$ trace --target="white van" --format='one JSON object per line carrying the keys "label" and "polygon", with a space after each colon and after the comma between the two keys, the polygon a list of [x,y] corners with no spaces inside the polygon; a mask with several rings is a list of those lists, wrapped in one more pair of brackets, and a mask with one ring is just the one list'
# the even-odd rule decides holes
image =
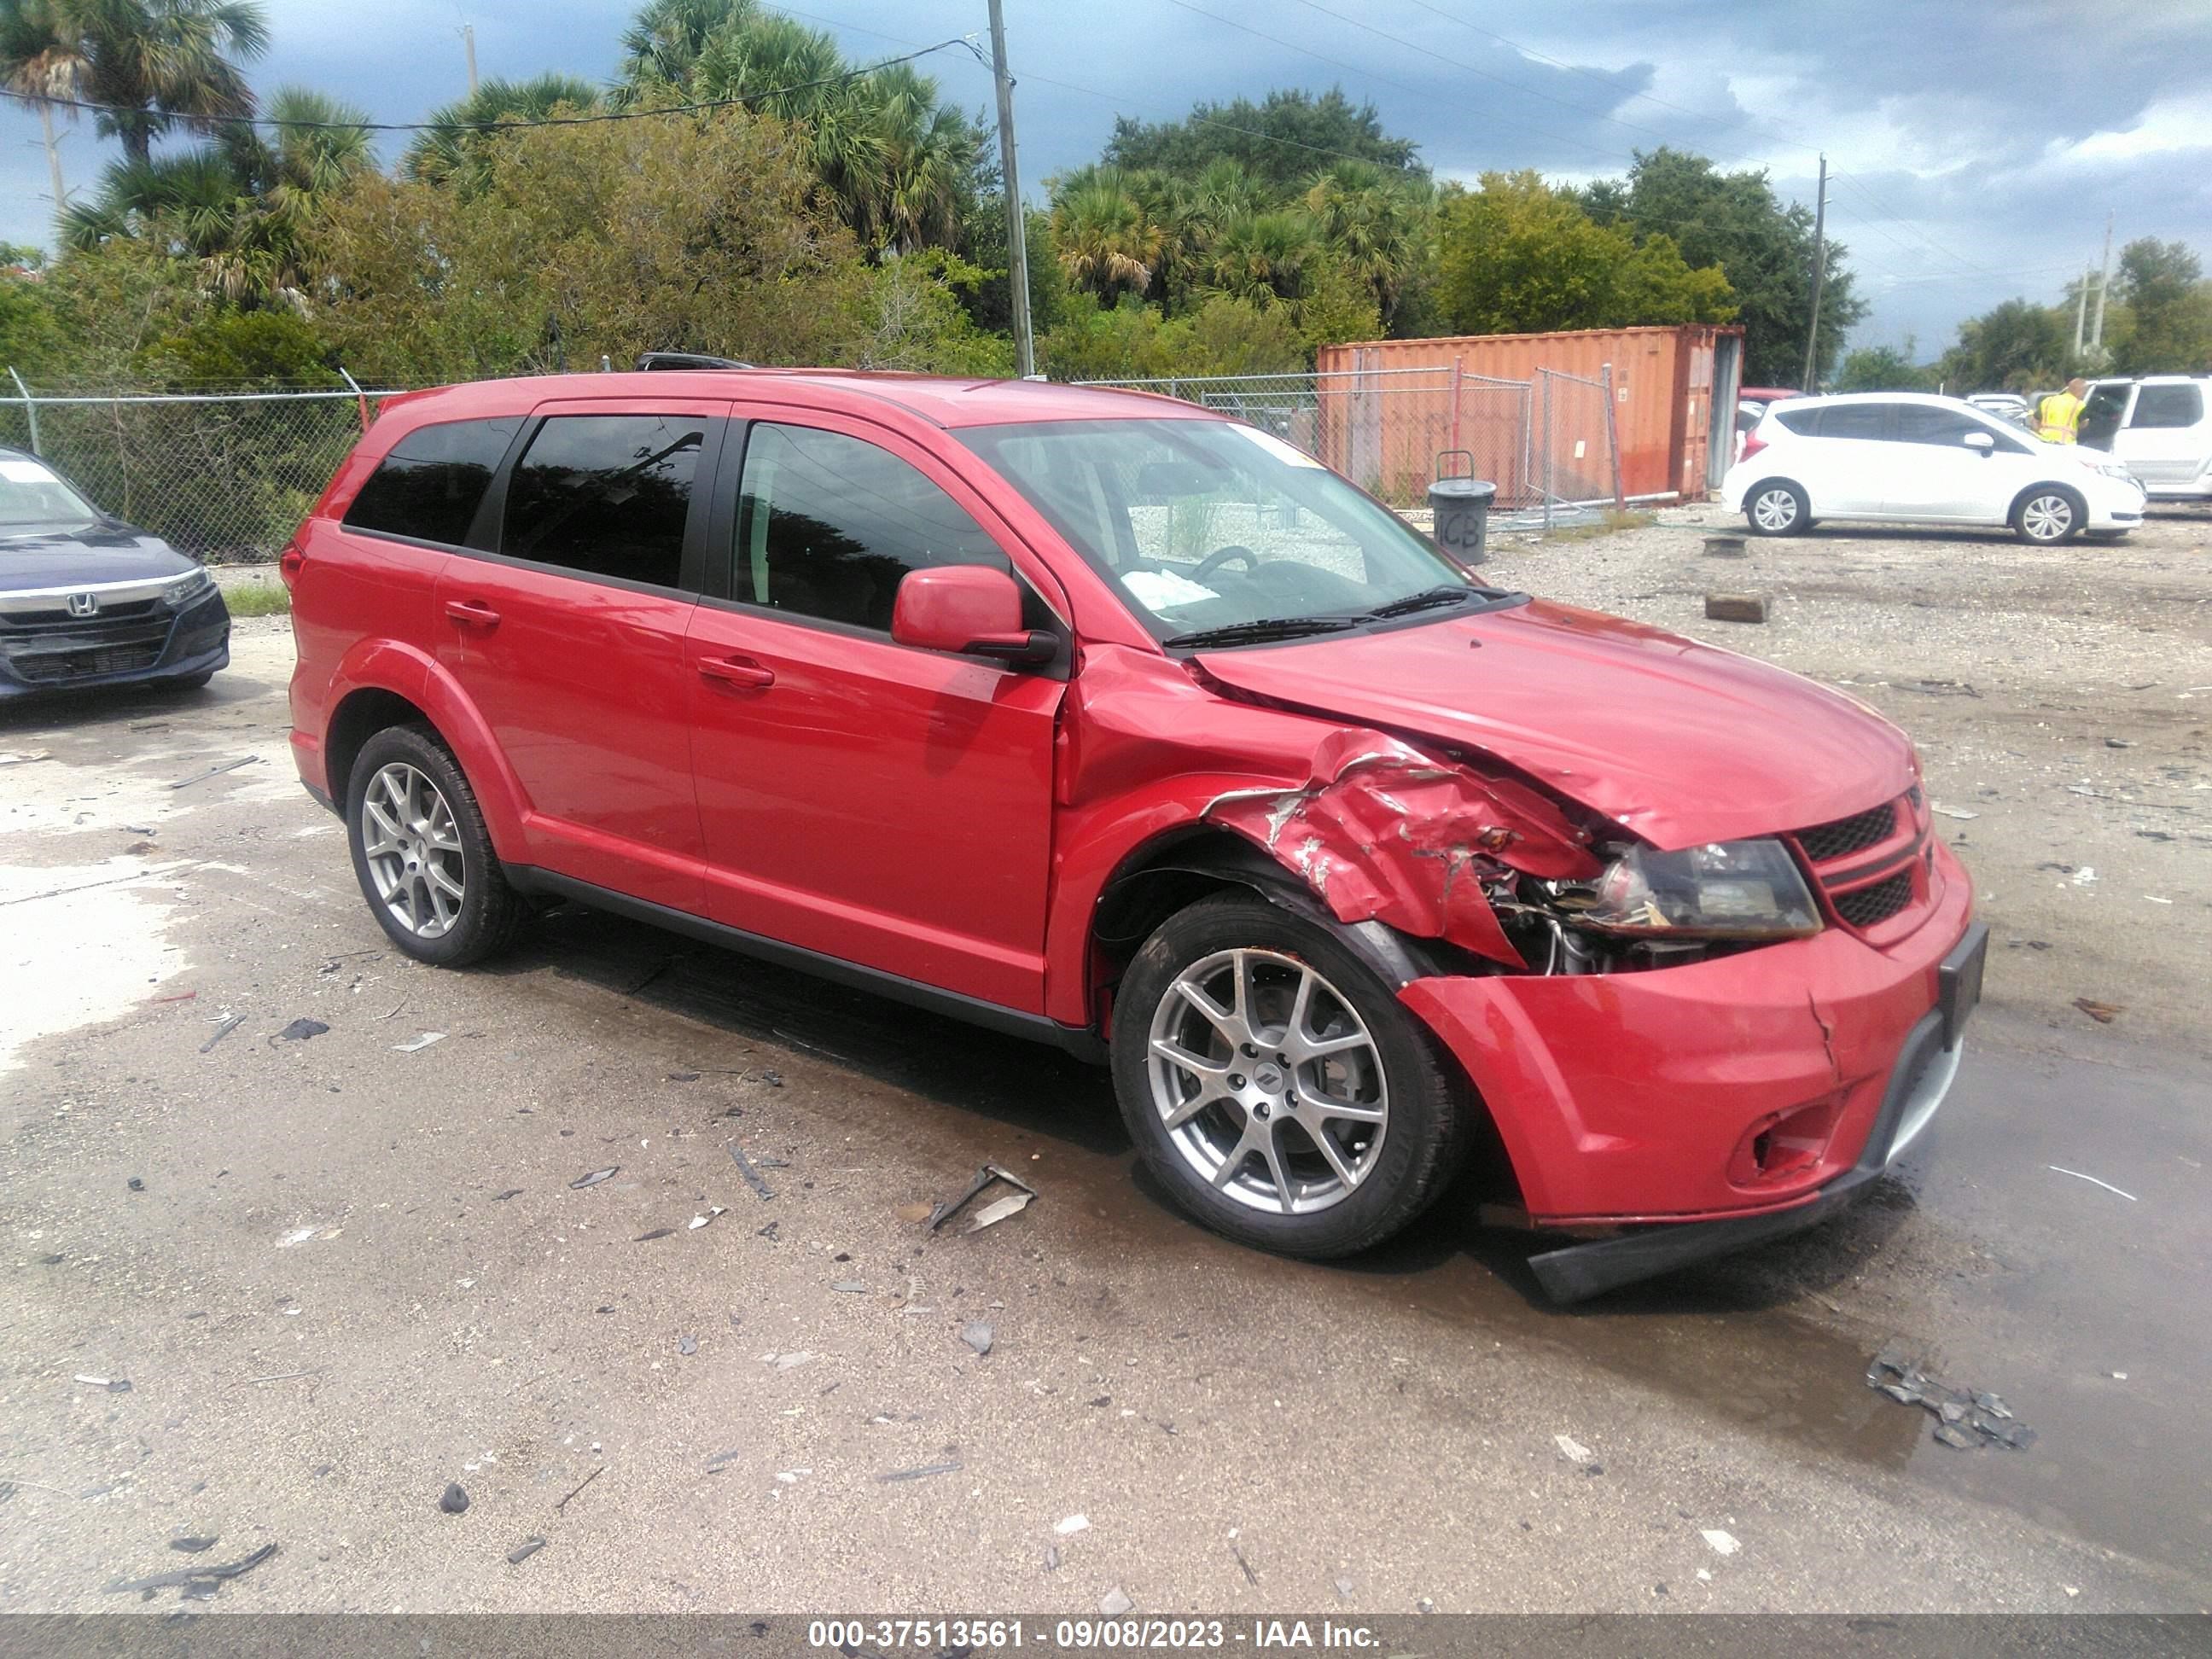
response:
{"label": "white van", "polygon": [[2079,443],[2110,452],[2142,483],[2149,497],[2165,499],[2212,499],[2212,376],[2154,375],[2130,380],[2100,380],[2093,385],[2077,431]]}

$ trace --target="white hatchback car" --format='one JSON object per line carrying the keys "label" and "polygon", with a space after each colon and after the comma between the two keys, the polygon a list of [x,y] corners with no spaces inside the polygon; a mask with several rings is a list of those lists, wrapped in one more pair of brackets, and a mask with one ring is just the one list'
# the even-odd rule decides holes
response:
{"label": "white hatchback car", "polygon": [[2026,542],[2055,545],[2081,533],[2114,538],[2142,523],[2146,494],[2125,466],[2099,450],[2044,441],[1959,399],[1925,394],[1842,394],[1794,399],[1771,406],[1723,482],[1723,500],[1729,511],[1742,511],[1753,532],[1771,537],[1802,533],[1822,520],[1879,520],[2012,528]]}

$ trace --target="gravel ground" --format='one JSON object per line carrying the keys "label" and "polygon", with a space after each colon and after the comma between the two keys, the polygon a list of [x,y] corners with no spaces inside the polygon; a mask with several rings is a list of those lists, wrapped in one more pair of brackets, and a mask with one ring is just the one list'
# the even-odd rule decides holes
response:
{"label": "gravel ground", "polygon": [[[2033,549],[2007,536],[1825,526],[1802,539],[1749,541],[1745,559],[1707,556],[1705,536],[1742,532],[1741,520],[1706,505],[1664,512],[1657,526],[1607,536],[1504,540],[1486,568],[1486,579],[1566,602],[1625,614],[1790,668],[1850,693],[1904,727],[1919,747],[1944,834],[1972,873],[1996,939],[1986,995],[2052,1028],[2089,1026],[2075,999],[2122,1007],[2114,1027],[2212,1054],[2201,993],[2212,957],[2212,511],[2163,508],[2124,542]],[[1715,592],[1765,595],[1769,620],[1761,626],[1705,621],[1704,597]]]}

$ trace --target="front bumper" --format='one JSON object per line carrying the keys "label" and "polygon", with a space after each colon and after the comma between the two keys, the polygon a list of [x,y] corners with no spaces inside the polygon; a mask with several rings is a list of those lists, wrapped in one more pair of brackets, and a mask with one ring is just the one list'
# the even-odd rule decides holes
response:
{"label": "front bumper", "polygon": [[[1811,938],[1691,965],[1620,975],[1420,979],[1400,994],[1458,1060],[1483,1099],[1511,1164],[1528,1222],[1539,1228],[1608,1233],[1658,1224],[1722,1240],[1705,1227],[1756,1219],[1782,1231],[1875,1152],[1877,1170],[1920,1132],[1925,1115],[1887,1123],[1894,1089],[1948,1082],[1948,1068],[1914,1065],[1920,1035],[1985,934],[1970,923],[1971,885],[1939,843],[1929,907],[1918,927],[1879,947],[1835,927]],[[1801,1139],[1808,1121],[1821,1127],[1804,1155],[1769,1167],[1747,1162],[1747,1149],[1767,1129]],[[1696,1255],[1737,1248],[1725,1241]]]}
{"label": "front bumper", "polygon": [[152,613],[88,624],[80,629],[0,629],[0,701],[51,693],[162,682],[215,672],[228,665],[231,617],[220,592],[215,590],[179,613]]}

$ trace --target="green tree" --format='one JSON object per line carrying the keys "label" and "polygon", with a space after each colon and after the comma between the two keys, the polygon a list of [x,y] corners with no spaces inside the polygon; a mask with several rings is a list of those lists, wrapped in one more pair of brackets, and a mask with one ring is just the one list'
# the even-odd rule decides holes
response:
{"label": "green tree", "polygon": [[1208,290],[1245,301],[1261,310],[1298,300],[1303,294],[1308,270],[1320,257],[1322,246],[1313,222],[1299,211],[1280,210],[1241,215],[1224,222],[1206,246],[1204,272]]}
{"label": "green tree", "polygon": [[2124,331],[2116,331],[2115,367],[2124,374],[2199,373],[2212,369],[2212,283],[2204,280],[2201,260],[2185,243],[2147,238],[2130,242],[2122,251],[2116,287],[2116,297],[2129,316]]}
{"label": "green tree", "polygon": [[1910,340],[1903,349],[1885,345],[1856,349],[1845,353],[1831,389],[1841,392],[1932,390],[1933,378],[1929,372],[1914,364]]}
{"label": "green tree", "polygon": [[[1746,335],[1746,383],[1797,386],[1804,371],[1807,337],[1811,320],[1814,254],[1813,215],[1808,208],[1780,204],[1764,169],[1723,173],[1705,157],[1664,146],[1638,155],[1626,179],[1600,181],[1583,192],[1583,203],[1601,225],[1624,227],[1640,240],[1660,234],[1673,238],[1685,263],[1696,267],[1717,265],[1728,282]],[[1825,380],[1840,353],[1844,338],[1865,316],[1844,246],[1832,238],[1826,244],[1816,362],[1816,379]]]}
{"label": "green tree", "polygon": [[1961,393],[1996,390],[2030,392],[2063,383],[2078,366],[2070,355],[2072,314],[2014,298],[1960,325],[1957,341],[1944,355],[1938,367],[1945,385]]}
{"label": "green tree", "polygon": [[556,116],[592,113],[601,106],[599,92],[588,81],[550,71],[519,82],[495,76],[482,81],[473,94],[434,111],[400,161],[401,173],[415,179],[471,189],[482,182],[486,143],[503,123],[540,121]]}
{"label": "green tree", "polygon": [[10,98],[34,105],[55,99],[77,100],[106,106],[95,119],[99,132],[120,138],[127,161],[143,165],[150,159],[152,138],[178,125],[201,131],[219,131],[225,118],[251,115],[256,102],[236,60],[255,58],[265,50],[270,33],[259,0],[0,0],[0,86]]}
{"label": "green tree", "polygon": [[1534,172],[1482,174],[1479,190],[1448,189],[1439,211],[1438,301],[1447,328],[1457,333],[1513,332],[1724,320],[1734,315],[1729,286],[1716,270],[1692,270],[1668,240],[1655,237],[1639,247],[1623,229],[1594,222],[1572,192],[1554,189]]}
{"label": "green tree", "polygon": [[1214,295],[1188,315],[1172,318],[1129,295],[1111,309],[1083,308],[1071,314],[1038,340],[1040,360],[1053,379],[1065,380],[1149,379],[1295,372],[1310,360],[1287,307],[1261,308],[1224,295]]}
{"label": "green tree", "polygon": [[1386,325],[1392,321],[1408,286],[1428,254],[1434,228],[1434,194],[1425,180],[1412,179],[1369,162],[1340,161],[1312,177],[1303,202],[1322,238],[1343,264],[1369,290],[1380,320]]}
{"label": "green tree", "polygon": [[342,384],[329,363],[331,348],[310,322],[289,310],[268,309],[248,312],[213,307],[181,328],[153,342],[137,357],[140,374],[156,384],[179,388],[255,384],[277,387]]}
{"label": "green tree", "polygon": [[1257,105],[1243,96],[1227,104],[1199,102],[1183,120],[1149,123],[1119,116],[1104,152],[1106,163],[1127,171],[1150,169],[1193,178],[1216,159],[1229,159],[1278,191],[1286,193],[1333,152],[1366,161],[1401,177],[1426,178],[1413,141],[1387,135],[1373,104],[1354,106],[1338,88],[1318,95],[1299,89],[1273,90]]}
{"label": "green tree", "polygon": [[1116,169],[1099,168],[1054,199],[1049,222],[1052,250],[1071,287],[1093,295],[1102,309],[1113,309],[1122,295],[1142,295],[1151,286],[1167,242],[1164,232],[1146,216],[1143,207]]}

